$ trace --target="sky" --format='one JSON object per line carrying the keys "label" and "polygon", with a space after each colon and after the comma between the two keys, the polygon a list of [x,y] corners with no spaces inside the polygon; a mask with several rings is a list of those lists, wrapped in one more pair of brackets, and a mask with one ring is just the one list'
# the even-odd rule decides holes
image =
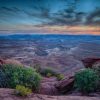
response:
{"label": "sky", "polygon": [[56,34],[54,33],[65,34],[93,34],[91,35],[97,34],[95,35],[100,35],[100,0],[0,0],[0,33],[41,33],[46,34],[44,33],[49,33]]}

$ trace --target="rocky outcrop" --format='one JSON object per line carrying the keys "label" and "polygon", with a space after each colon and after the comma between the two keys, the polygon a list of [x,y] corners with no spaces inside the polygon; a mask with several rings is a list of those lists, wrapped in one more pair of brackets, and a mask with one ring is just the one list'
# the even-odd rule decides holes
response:
{"label": "rocky outcrop", "polygon": [[0,65],[3,65],[4,64],[4,60],[2,59],[0,59]]}
{"label": "rocky outcrop", "polygon": [[100,62],[100,58],[85,58],[87,59],[83,59],[82,61],[86,68],[92,68],[92,67],[95,63]]}
{"label": "rocky outcrop", "polygon": [[53,78],[44,78],[41,83],[39,91],[40,94],[53,95],[63,94],[68,92],[72,90],[73,89],[74,81],[74,76],[66,76],[63,80],[59,81],[56,80],[58,79],[51,77]]}
{"label": "rocky outcrop", "polygon": [[71,77],[66,77],[62,80],[56,83],[56,88],[57,88],[59,92],[63,94],[68,92],[72,90],[74,83],[74,77],[73,76]]}

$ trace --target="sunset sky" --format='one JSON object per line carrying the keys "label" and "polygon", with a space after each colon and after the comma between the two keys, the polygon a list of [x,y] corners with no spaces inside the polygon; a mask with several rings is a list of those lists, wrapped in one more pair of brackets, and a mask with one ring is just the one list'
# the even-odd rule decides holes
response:
{"label": "sunset sky", "polygon": [[45,33],[52,33],[52,34],[57,33],[64,34],[62,33],[69,34],[93,34],[100,35],[100,0],[0,0],[0,33]]}

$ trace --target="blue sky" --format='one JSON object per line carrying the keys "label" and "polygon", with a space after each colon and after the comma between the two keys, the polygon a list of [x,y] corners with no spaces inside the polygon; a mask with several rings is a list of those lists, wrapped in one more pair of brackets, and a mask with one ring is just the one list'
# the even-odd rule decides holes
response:
{"label": "blue sky", "polygon": [[72,26],[72,27],[75,26],[95,26],[99,27],[100,25],[100,0],[0,0],[0,31],[8,30],[9,31],[16,30],[18,31],[28,29],[26,30],[31,30],[35,31],[36,28],[38,30],[36,31],[41,31],[41,28],[45,26],[51,27],[52,26]]}

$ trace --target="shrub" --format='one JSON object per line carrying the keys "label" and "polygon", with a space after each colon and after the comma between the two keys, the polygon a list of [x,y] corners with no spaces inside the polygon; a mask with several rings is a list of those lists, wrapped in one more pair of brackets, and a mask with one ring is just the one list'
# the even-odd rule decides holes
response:
{"label": "shrub", "polygon": [[40,74],[44,76],[48,76],[49,73],[50,75],[51,76],[56,76],[57,73],[50,68],[45,68],[41,70]]}
{"label": "shrub", "polygon": [[26,87],[21,85],[17,85],[15,91],[16,95],[23,96],[27,96],[32,93],[32,90]]}
{"label": "shrub", "polygon": [[64,79],[64,75],[62,74],[57,74],[56,76],[59,81],[63,79]]}
{"label": "shrub", "polygon": [[36,72],[40,73],[41,69],[41,68],[40,64],[36,64],[32,67],[36,70]]}
{"label": "shrub", "polygon": [[92,69],[93,67],[93,70],[97,72],[100,78],[100,62],[97,63],[93,64]]}
{"label": "shrub", "polygon": [[83,93],[88,93],[93,91],[96,90],[96,89],[98,85],[98,80],[99,80],[98,76],[95,71],[94,71],[91,69],[87,69],[83,70],[79,72],[75,75],[75,87],[81,91]]}
{"label": "shrub", "polygon": [[99,88],[98,88],[100,91],[100,62],[98,62],[94,64],[93,65],[92,67],[94,71],[96,71],[99,76]]}
{"label": "shrub", "polygon": [[49,73],[48,72],[47,77],[51,77],[52,75],[53,74]]}
{"label": "shrub", "polygon": [[6,87],[7,86],[7,82],[6,77],[4,71],[3,73],[1,69],[0,72],[0,87]]}
{"label": "shrub", "polygon": [[[23,85],[23,86],[35,89],[37,89],[39,86],[41,78],[41,77],[37,72],[36,73],[34,69],[30,68],[21,67],[10,64],[8,65],[3,65],[3,66],[1,70],[1,71],[4,75],[4,82],[7,82],[6,86],[3,87],[14,88],[17,86],[15,85]],[[3,83],[0,81],[0,82],[2,85]]]}

